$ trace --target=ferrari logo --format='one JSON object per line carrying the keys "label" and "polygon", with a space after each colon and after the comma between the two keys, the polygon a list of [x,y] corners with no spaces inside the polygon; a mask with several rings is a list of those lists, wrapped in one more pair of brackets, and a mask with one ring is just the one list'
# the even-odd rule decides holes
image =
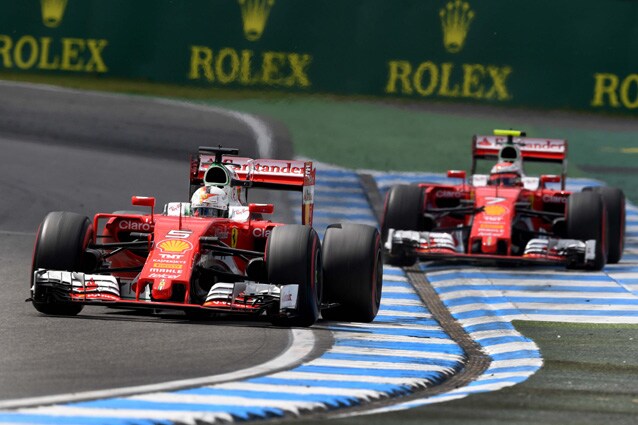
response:
{"label": "ferrari logo", "polygon": [[235,248],[237,244],[238,238],[238,228],[234,227],[236,228],[232,228],[231,235],[231,247]]}

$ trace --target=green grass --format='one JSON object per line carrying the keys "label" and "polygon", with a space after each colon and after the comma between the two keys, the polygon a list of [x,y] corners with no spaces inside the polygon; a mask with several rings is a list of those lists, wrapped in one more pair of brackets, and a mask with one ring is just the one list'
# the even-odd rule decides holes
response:
{"label": "green grass", "polygon": [[[638,325],[599,325],[532,322],[515,322],[519,331],[536,342],[540,348],[545,363],[541,371],[522,384],[491,394],[478,395],[462,400],[422,409],[422,417],[435,417],[440,424],[465,423],[484,424],[509,422],[518,423],[534,423],[547,425],[621,424],[634,424],[638,415],[638,358],[632,349],[638,340]],[[464,418],[480,409],[481,414],[468,423]]]}

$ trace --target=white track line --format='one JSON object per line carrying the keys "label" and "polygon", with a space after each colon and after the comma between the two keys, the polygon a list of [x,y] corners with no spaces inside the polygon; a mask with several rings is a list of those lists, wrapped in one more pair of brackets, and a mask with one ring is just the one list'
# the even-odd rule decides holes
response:
{"label": "white track line", "polygon": [[47,405],[57,403],[65,403],[84,400],[126,396],[143,393],[167,391],[188,387],[202,386],[243,379],[259,375],[272,373],[278,370],[286,370],[298,365],[311,354],[315,344],[315,338],[312,330],[302,329],[293,329],[289,347],[277,357],[269,361],[256,366],[228,373],[198,378],[172,381],[155,384],[117,388],[113,389],[82,392],[0,401],[0,409],[4,409],[40,405]]}

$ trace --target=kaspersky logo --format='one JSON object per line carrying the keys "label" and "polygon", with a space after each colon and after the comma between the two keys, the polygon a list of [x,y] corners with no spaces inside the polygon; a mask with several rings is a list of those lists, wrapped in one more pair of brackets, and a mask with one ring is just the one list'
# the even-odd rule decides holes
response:
{"label": "kaspersky logo", "polygon": [[447,3],[447,5],[440,10],[439,14],[441,21],[443,32],[443,38],[445,49],[451,53],[456,53],[462,50],[471,23],[475,16],[475,12],[470,7],[469,3],[459,0],[454,0]]}
{"label": "kaspersky logo", "polygon": [[237,0],[241,8],[244,34],[247,40],[252,41],[256,41],[261,38],[267,22],[271,8],[274,6],[275,0]]}
{"label": "kaspersky logo", "polygon": [[44,25],[50,28],[54,28],[58,27],[61,23],[63,19],[68,0],[40,0],[41,4],[42,17]]}

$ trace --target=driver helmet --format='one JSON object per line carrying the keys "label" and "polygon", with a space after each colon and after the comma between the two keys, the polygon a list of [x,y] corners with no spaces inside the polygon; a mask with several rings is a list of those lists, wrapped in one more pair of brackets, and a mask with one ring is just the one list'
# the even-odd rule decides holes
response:
{"label": "driver helmet", "polygon": [[193,216],[200,217],[228,217],[229,209],[231,198],[229,191],[233,189],[229,186],[221,187],[209,185],[199,188],[193,195],[191,199],[191,208]]}
{"label": "driver helmet", "polygon": [[205,186],[214,186],[225,190],[229,198],[229,204],[232,206],[241,206],[247,203],[247,196],[246,192],[242,186],[235,183],[240,180],[237,173],[232,166],[227,166],[223,164],[213,163],[207,170],[204,175],[203,181]]}
{"label": "driver helmet", "polygon": [[522,186],[522,176],[523,178],[522,168],[519,162],[501,162],[492,167],[488,184],[495,186],[506,186],[511,187]]}

